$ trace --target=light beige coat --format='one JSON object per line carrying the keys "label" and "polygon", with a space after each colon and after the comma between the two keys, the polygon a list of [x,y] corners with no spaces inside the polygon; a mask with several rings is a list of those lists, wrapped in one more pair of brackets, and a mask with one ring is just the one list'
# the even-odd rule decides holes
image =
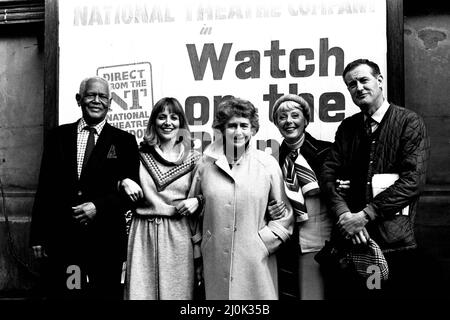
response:
{"label": "light beige coat", "polygon": [[[203,257],[206,299],[278,299],[277,268],[276,257],[273,253],[292,235],[294,221],[292,209],[285,194],[282,173],[274,157],[251,146],[231,170],[223,152],[222,140],[218,139],[206,150],[198,166],[191,188],[191,195],[202,194],[205,198],[202,233],[201,252]],[[286,214],[280,219],[268,222],[266,214],[268,202],[273,199],[285,201],[287,209]]]}

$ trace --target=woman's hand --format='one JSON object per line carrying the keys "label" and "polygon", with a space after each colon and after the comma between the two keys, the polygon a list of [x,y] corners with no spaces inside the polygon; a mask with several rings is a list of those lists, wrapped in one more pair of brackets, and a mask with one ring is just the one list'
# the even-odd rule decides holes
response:
{"label": "woman's hand", "polygon": [[336,191],[343,197],[347,196],[350,186],[350,180],[343,180],[337,179],[336,182]]}
{"label": "woman's hand", "polygon": [[136,202],[142,198],[143,198],[143,192],[140,186],[134,181],[128,178],[126,178],[120,182],[120,189],[124,191],[131,201]]}
{"label": "woman's hand", "polygon": [[39,259],[46,258],[47,256],[46,252],[43,246],[39,245],[37,245],[32,247],[34,257],[37,259]]}
{"label": "woman's hand", "polygon": [[178,203],[177,207],[176,205],[176,210],[178,214],[183,216],[186,215],[192,215],[199,207],[199,203],[198,199],[194,197],[195,198],[189,198],[182,201]]}
{"label": "woman's hand", "polygon": [[279,219],[283,217],[286,211],[286,206],[284,202],[283,201],[271,200],[268,205],[268,213],[270,220],[274,220]]}

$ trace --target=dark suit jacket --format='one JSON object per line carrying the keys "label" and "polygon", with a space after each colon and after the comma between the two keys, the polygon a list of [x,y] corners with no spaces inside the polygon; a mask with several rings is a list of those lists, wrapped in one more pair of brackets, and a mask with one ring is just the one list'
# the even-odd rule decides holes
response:
{"label": "dark suit jacket", "polygon": [[[56,127],[50,134],[49,139],[45,143],[38,186],[32,216],[30,245],[43,245],[49,256],[61,258],[68,257],[83,257],[88,253],[95,256],[122,259],[126,257],[126,243],[125,220],[124,215],[130,204],[123,195],[119,194],[117,187],[118,180],[128,177],[138,182],[139,160],[136,140],[133,136],[106,123],[99,137],[88,163],[78,179],[77,174],[77,122]],[[85,202],[94,202],[98,213],[89,226],[80,226],[73,218],[72,207]]]}

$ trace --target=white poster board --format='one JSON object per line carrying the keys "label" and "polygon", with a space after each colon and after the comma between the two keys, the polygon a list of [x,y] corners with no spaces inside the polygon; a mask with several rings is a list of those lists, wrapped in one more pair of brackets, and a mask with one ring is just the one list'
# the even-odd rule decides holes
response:
{"label": "white poster board", "polygon": [[[198,139],[196,147],[204,140],[203,146],[211,141],[214,109],[222,97],[231,95],[251,101],[259,109],[261,129],[256,136],[260,150],[281,142],[281,136],[269,117],[275,99],[285,93],[304,94],[313,108],[313,117],[307,129],[315,138],[332,141],[339,122],[360,110],[352,102],[341,75],[346,64],[358,58],[367,58],[378,63],[386,80],[386,1],[360,0],[323,0],[219,1],[87,0],[59,0],[59,124],[73,122],[82,115],[74,99],[80,82],[88,76],[99,75],[110,80],[113,98],[108,120],[113,125],[135,134],[138,141],[142,138],[153,104],[165,95],[174,97],[184,104],[191,130]],[[387,85],[384,81],[385,95]]]}

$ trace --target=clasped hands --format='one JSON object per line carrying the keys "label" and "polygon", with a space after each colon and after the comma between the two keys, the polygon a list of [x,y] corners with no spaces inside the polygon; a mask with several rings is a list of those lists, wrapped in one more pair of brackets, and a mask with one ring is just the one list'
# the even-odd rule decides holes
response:
{"label": "clasped hands", "polygon": [[[362,211],[356,213],[346,212],[340,215],[337,223],[340,231],[343,236],[347,239],[351,239],[353,244],[359,244],[363,243],[366,244],[370,237],[365,227],[368,221],[364,212]],[[350,187],[350,181],[337,179],[336,182],[336,190],[341,196],[345,197],[349,191]]]}
{"label": "clasped hands", "polygon": [[363,243],[366,244],[370,237],[365,227],[368,221],[363,210],[356,213],[345,212],[339,216],[337,224],[342,235],[347,239],[351,239],[353,244],[359,244]]}

